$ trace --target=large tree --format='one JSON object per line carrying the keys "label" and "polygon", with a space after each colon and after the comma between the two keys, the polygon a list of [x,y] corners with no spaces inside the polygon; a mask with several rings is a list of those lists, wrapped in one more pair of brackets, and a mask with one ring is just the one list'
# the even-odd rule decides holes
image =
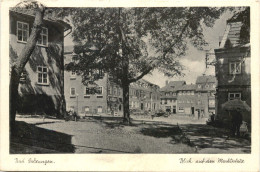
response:
{"label": "large tree", "polygon": [[30,33],[30,35],[25,46],[23,50],[19,56],[15,59],[11,65],[10,87],[10,100],[9,115],[11,134],[14,128],[18,99],[18,88],[21,74],[31,55],[35,48],[37,40],[39,36],[41,31],[41,27],[43,23],[43,19],[44,15],[46,9],[45,6],[35,1],[24,1],[20,3],[15,7],[18,10],[22,8],[29,9],[34,9],[35,11],[35,17],[32,29]]}
{"label": "large tree", "polygon": [[204,7],[198,8],[189,7],[185,8],[68,8],[64,14],[70,15],[74,30],[72,34],[75,43],[74,52],[79,55],[75,59],[79,63],[72,63],[67,66],[67,70],[76,70],[83,76],[83,83],[87,84],[99,78],[89,74],[95,70],[102,69],[114,78],[123,89],[123,100],[124,120],[130,122],[129,103],[129,87],[130,83],[135,82],[156,69],[168,76],[180,75],[182,72],[182,67],[179,62],[179,58],[185,55],[189,43],[201,50],[207,44],[204,38],[203,31],[203,27],[213,27],[215,19],[218,19],[225,9],[221,8],[212,8]]}

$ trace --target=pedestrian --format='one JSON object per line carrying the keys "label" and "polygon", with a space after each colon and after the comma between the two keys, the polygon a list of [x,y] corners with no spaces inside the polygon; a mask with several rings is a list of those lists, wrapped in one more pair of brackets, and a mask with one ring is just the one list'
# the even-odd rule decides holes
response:
{"label": "pedestrian", "polygon": [[73,115],[73,116],[75,123],[77,120],[77,114],[74,110]]}
{"label": "pedestrian", "polygon": [[232,129],[232,134],[233,136],[237,135],[235,136],[240,136],[240,127],[242,123],[242,115],[239,108],[236,110],[231,111],[231,115]]}
{"label": "pedestrian", "polygon": [[215,119],[215,115],[212,111],[211,113],[211,122],[214,123]]}

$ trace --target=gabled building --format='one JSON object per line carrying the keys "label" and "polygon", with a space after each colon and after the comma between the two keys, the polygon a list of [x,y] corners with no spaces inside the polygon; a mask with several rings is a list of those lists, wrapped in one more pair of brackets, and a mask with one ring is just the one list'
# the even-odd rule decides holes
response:
{"label": "gabled building", "polygon": [[205,75],[197,77],[196,84],[191,84],[187,85],[185,81],[169,81],[171,82],[166,81],[166,86],[160,89],[161,95],[161,109],[168,112],[175,114],[179,114],[197,116],[199,112],[199,114],[204,117],[208,117],[211,112],[215,113],[215,104],[216,82],[216,78],[213,76],[208,76]]}
{"label": "gabled building", "polygon": [[196,85],[192,84],[188,85],[184,85],[181,87],[177,89],[177,99],[178,113],[181,114],[191,115],[195,115],[195,110],[197,110],[198,109],[196,105],[197,105],[197,99],[195,91],[196,91]]}
{"label": "gabled building", "polygon": [[[220,47],[217,49],[215,49],[216,59],[216,75],[218,84],[217,89],[217,100],[216,104],[217,110],[217,117],[224,122],[230,120],[229,112],[222,108],[222,104],[230,100],[239,99],[246,102],[251,107],[251,72],[250,66],[251,56],[250,43],[241,43],[241,28],[243,27],[243,23],[239,19],[239,17],[233,18],[227,21],[226,29],[223,37],[220,42]],[[243,114],[243,120],[250,122],[251,118],[250,112],[245,112]],[[244,17],[239,16],[243,19]]]}
{"label": "gabled building", "polygon": [[159,90],[160,88],[159,86],[147,81],[143,79],[141,79],[136,82],[130,84],[129,93],[129,99],[130,109],[137,109],[141,111],[155,111],[160,109],[160,94]]}
{"label": "gabled building", "polygon": [[[64,69],[63,58],[64,36],[64,32],[72,28],[70,25],[53,17],[44,16],[44,19],[42,28],[38,42],[30,58],[25,67],[20,80],[19,91],[20,98],[18,104],[18,113],[41,114],[46,113],[44,114],[59,116],[63,116],[65,110],[64,87],[64,79],[63,73]],[[12,64],[23,50],[26,44],[33,26],[35,15],[34,10],[19,8],[10,8],[10,31],[9,36],[10,52],[10,64]]]}
{"label": "gabled building", "polygon": [[160,89],[161,97],[161,109],[167,112],[169,112],[175,114],[178,112],[177,99],[177,92],[179,88],[186,84],[186,82],[184,81],[169,81],[171,82],[166,81],[166,85]]}
{"label": "gabled building", "polygon": [[202,76],[198,76],[197,80],[196,81],[196,92],[198,104],[198,110],[200,110],[200,114],[207,116],[212,113],[216,114],[215,113],[215,103],[216,85],[216,77],[211,75],[208,76],[204,75]]}

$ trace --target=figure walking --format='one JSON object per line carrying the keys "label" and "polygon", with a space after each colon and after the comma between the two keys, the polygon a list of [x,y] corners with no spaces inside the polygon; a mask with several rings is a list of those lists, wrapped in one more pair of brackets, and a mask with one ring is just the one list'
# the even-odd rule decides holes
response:
{"label": "figure walking", "polygon": [[240,136],[240,127],[242,123],[242,115],[240,111],[239,110],[238,108],[236,111],[231,111],[231,115],[232,127],[232,134],[233,136],[237,135],[235,136]]}

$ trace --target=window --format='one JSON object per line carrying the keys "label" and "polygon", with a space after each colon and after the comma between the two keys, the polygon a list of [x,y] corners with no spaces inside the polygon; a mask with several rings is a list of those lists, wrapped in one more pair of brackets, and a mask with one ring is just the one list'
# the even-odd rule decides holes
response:
{"label": "window", "polygon": [[48,29],[44,27],[42,27],[40,35],[38,39],[38,40],[37,44],[40,45],[47,46],[48,42]]}
{"label": "window", "polygon": [[230,100],[237,99],[241,99],[241,93],[229,93],[228,96],[229,101]]}
{"label": "window", "polygon": [[113,91],[113,87],[110,86],[109,90],[109,94],[112,95]]}
{"label": "window", "polygon": [[90,110],[89,106],[86,106],[84,109],[85,112],[89,112]]}
{"label": "window", "polygon": [[74,88],[70,88],[70,95],[72,96],[76,96],[76,89]]}
{"label": "window", "polygon": [[98,95],[102,95],[103,93],[103,87],[98,87],[96,91],[96,92]]}
{"label": "window", "polygon": [[180,90],[179,95],[182,95],[182,92]]}
{"label": "window", "polygon": [[114,95],[117,95],[117,88],[115,86],[113,90],[114,91]]}
{"label": "window", "polygon": [[85,89],[85,95],[90,95],[91,93],[90,89],[87,87]]}
{"label": "window", "polygon": [[184,108],[183,107],[179,107],[179,112],[184,112]]}
{"label": "window", "polygon": [[17,21],[17,40],[23,42],[27,42],[27,40],[29,36],[29,24],[27,23]]}
{"label": "window", "polygon": [[212,106],[216,105],[215,104],[215,100],[214,99],[210,99],[209,101],[209,105]]}
{"label": "window", "polygon": [[166,98],[164,104],[167,104],[167,100]]}
{"label": "window", "polygon": [[165,93],[166,96],[169,96],[171,94],[169,93]]}
{"label": "window", "polygon": [[201,100],[198,100],[198,104],[201,104]]}
{"label": "window", "polygon": [[75,79],[76,77],[76,71],[74,70],[72,71],[71,72],[71,78]]}
{"label": "window", "polygon": [[186,95],[186,91],[183,91],[183,95]]}
{"label": "window", "polygon": [[187,91],[187,95],[190,95],[190,91]]}
{"label": "window", "polygon": [[230,74],[240,74],[241,72],[241,63],[239,62],[230,62],[229,65],[229,70]]}
{"label": "window", "polygon": [[201,88],[201,86],[202,85],[198,84],[198,88]]}
{"label": "window", "polygon": [[99,71],[99,77],[103,77],[104,75],[104,73],[102,69],[99,69],[98,73]]}
{"label": "window", "polygon": [[120,88],[118,88],[118,96],[120,96],[121,92],[120,93]]}
{"label": "window", "polygon": [[191,95],[194,95],[194,91],[191,91]]}
{"label": "window", "polygon": [[102,113],[102,106],[98,106],[97,111],[98,113]]}
{"label": "window", "polygon": [[38,80],[38,84],[44,85],[48,85],[48,71],[47,67],[42,66],[38,66],[37,68]]}
{"label": "window", "polygon": [[212,84],[212,87],[215,88],[216,88],[216,84]]}
{"label": "window", "polygon": [[176,93],[173,93],[173,96],[176,96]]}
{"label": "window", "polygon": [[209,85],[207,84],[206,83],[205,88],[209,88]]}

